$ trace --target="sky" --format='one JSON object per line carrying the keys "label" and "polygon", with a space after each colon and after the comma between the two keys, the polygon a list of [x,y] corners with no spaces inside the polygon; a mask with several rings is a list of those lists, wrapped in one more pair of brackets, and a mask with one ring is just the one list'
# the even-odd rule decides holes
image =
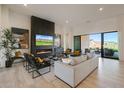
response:
{"label": "sky", "polygon": [[[105,33],[104,36],[104,41],[109,41],[112,42],[110,41],[117,42],[118,42],[118,33],[116,32],[112,33]],[[90,35],[90,39],[94,40],[95,41],[101,41],[101,34],[92,34],[94,35]]]}

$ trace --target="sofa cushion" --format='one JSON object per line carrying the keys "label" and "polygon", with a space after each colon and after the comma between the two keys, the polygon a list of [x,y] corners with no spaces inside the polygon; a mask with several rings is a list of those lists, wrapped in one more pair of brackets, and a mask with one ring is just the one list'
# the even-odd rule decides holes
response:
{"label": "sofa cushion", "polygon": [[73,60],[72,61],[71,60],[70,65],[74,65],[78,64],[87,60],[87,55],[83,55],[75,57],[71,57],[69,58]]}
{"label": "sofa cushion", "polygon": [[39,57],[35,58],[36,60],[36,62],[39,62],[41,63],[45,60]]}
{"label": "sofa cushion", "polygon": [[94,52],[90,52],[92,53],[86,53],[88,59],[90,59],[94,57],[95,56]]}
{"label": "sofa cushion", "polygon": [[62,62],[66,64],[70,64],[73,60],[69,58],[62,58]]}

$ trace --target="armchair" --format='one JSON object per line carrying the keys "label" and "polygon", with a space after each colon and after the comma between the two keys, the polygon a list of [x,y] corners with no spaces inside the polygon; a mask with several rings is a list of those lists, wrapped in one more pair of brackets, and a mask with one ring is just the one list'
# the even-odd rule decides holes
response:
{"label": "armchair", "polygon": [[[32,72],[32,77],[33,79],[42,75],[46,73],[50,72],[50,67],[51,65],[49,61],[45,61],[45,60],[42,62],[37,62],[34,56],[27,54],[26,53],[27,65],[27,69],[29,73]],[[40,73],[39,70],[44,68],[48,67],[49,67],[48,71],[44,73]],[[39,74],[36,76],[34,76],[35,71],[36,72]],[[30,72],[30,70],[31,70],[31,71]]]}

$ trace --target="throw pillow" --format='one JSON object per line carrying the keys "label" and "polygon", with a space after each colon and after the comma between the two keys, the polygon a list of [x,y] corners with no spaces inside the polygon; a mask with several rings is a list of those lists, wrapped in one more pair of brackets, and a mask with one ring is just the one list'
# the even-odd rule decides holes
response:
{"label": "throw pillow", "polygon": [[73,60],[72,61],[70,64],[70,65],[74,65],[73,66],[78,64],[87,60],[87,55],[80,55],[82,56],[73,57],[69,57]]}
{"label": "throw pillow", "polygon": [[38,57],[37,59],[36,57],[36,62],[43,62],[44,60],[42,58]]}
{"label": "throw pillow", "polygon": [[94,57],[94,53],[87,53],[88,60],[89,59],[90,59]]}
{"label": "throw pillow", "polygon": [[68,58],[62,58],[62,62],[68,64],[72,62],[72,59]]}

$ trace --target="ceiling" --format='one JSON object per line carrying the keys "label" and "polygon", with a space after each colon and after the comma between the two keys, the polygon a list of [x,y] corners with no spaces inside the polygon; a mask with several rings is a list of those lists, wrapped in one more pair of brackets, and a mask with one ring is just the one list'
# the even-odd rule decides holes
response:
{"label": "ceiling", "polygon": [[[111,5],[113,4],[104,4],[106,5],[102,4],[28,4],[26,7],[22,4],[10,4],[12,5],[7,5],[7,7],[8,7],[12,10],[16,12],[19,12],[25,15],[32,15],[46,19],[54,22],[60,24],[65,25],[65,24],[70,26],[74,26],[84,23],[88,23],[99,20],[106,18],[112,17],[124,14],[124,6],[123,4],[119,5],[115,4]],[[99,11],[99,8],[103,8],[103,11]],[[68,23],[65,22],[68,20]]]}

